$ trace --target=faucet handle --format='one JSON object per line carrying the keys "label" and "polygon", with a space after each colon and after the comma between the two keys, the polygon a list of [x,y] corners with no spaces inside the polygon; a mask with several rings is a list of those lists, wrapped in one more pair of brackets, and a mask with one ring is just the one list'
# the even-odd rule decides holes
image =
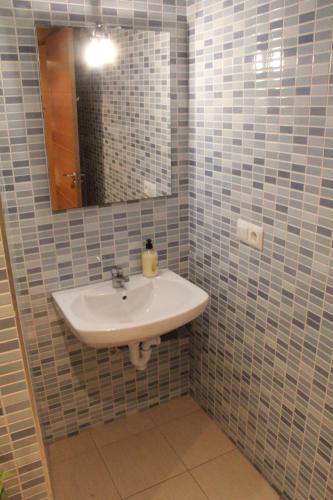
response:
{"label": "faucet handle", "polygon": [[111,267],[111,272],[112,284],[114,288],[122,288],[124,287],[124,283],[129,281],[129,276],[125,276],[123,270],[120,266],[115,265]]}
{"label": "faucet handle", "polygon": [[124,275],[123,270],[120,265],[115,265],[111,267],[111,273],[112,277],[116,278],[119,277],[123,277]]}
{"label": "faucet handle", "polygon": [[123,270],[121,266],[116,265],[111,267],[111,274],[112,278],[119,278],[126,282],[130,281],[129,280],[129,276],[125,275]]}

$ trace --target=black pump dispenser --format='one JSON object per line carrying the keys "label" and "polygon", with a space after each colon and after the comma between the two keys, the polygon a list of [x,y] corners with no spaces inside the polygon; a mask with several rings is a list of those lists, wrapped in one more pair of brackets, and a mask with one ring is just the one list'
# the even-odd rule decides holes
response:
{"label": "black pump dispenser", "polygon": [[153,248],[153,246],[152,239],[148,238],[146,241],[145,248],[148,250],[152,250]]}

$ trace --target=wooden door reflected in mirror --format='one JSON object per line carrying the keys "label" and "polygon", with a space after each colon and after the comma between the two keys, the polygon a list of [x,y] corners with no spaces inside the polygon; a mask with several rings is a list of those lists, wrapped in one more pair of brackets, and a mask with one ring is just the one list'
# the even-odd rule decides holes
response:
{"label": "wooden door reflected in mirror", "polygon": [[74,55],[74,45],[73,28],[38,28],[38,42],[40,65],[42,100],[45,124],[45,131],[51,190],[52,206],[53,210],[81,207],[82,201],[80,175],[79,143],[78,138],[76,99]]}

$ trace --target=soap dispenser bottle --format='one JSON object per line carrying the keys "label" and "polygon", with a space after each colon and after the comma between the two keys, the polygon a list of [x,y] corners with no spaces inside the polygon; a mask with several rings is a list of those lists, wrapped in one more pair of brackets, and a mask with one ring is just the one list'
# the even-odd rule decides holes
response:
{"label": "soap dispenser bottle", "polygon": [[145,241],[145,249],[142,254],[142,272],[145,277],[153,277],[157,276],[159,271],[158,268],[158,256],[156,250],[154,250],[152,241],[150,238]]}

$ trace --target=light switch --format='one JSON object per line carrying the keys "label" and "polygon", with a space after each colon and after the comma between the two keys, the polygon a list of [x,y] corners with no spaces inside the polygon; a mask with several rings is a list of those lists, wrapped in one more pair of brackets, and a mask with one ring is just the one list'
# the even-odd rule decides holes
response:
{"label": "light switch", "polygon": [[263,229],[262,227],[243,220],[238,218],[237,225],[237,236],[239,240],[261,251],[262,251],[263,247]]}

